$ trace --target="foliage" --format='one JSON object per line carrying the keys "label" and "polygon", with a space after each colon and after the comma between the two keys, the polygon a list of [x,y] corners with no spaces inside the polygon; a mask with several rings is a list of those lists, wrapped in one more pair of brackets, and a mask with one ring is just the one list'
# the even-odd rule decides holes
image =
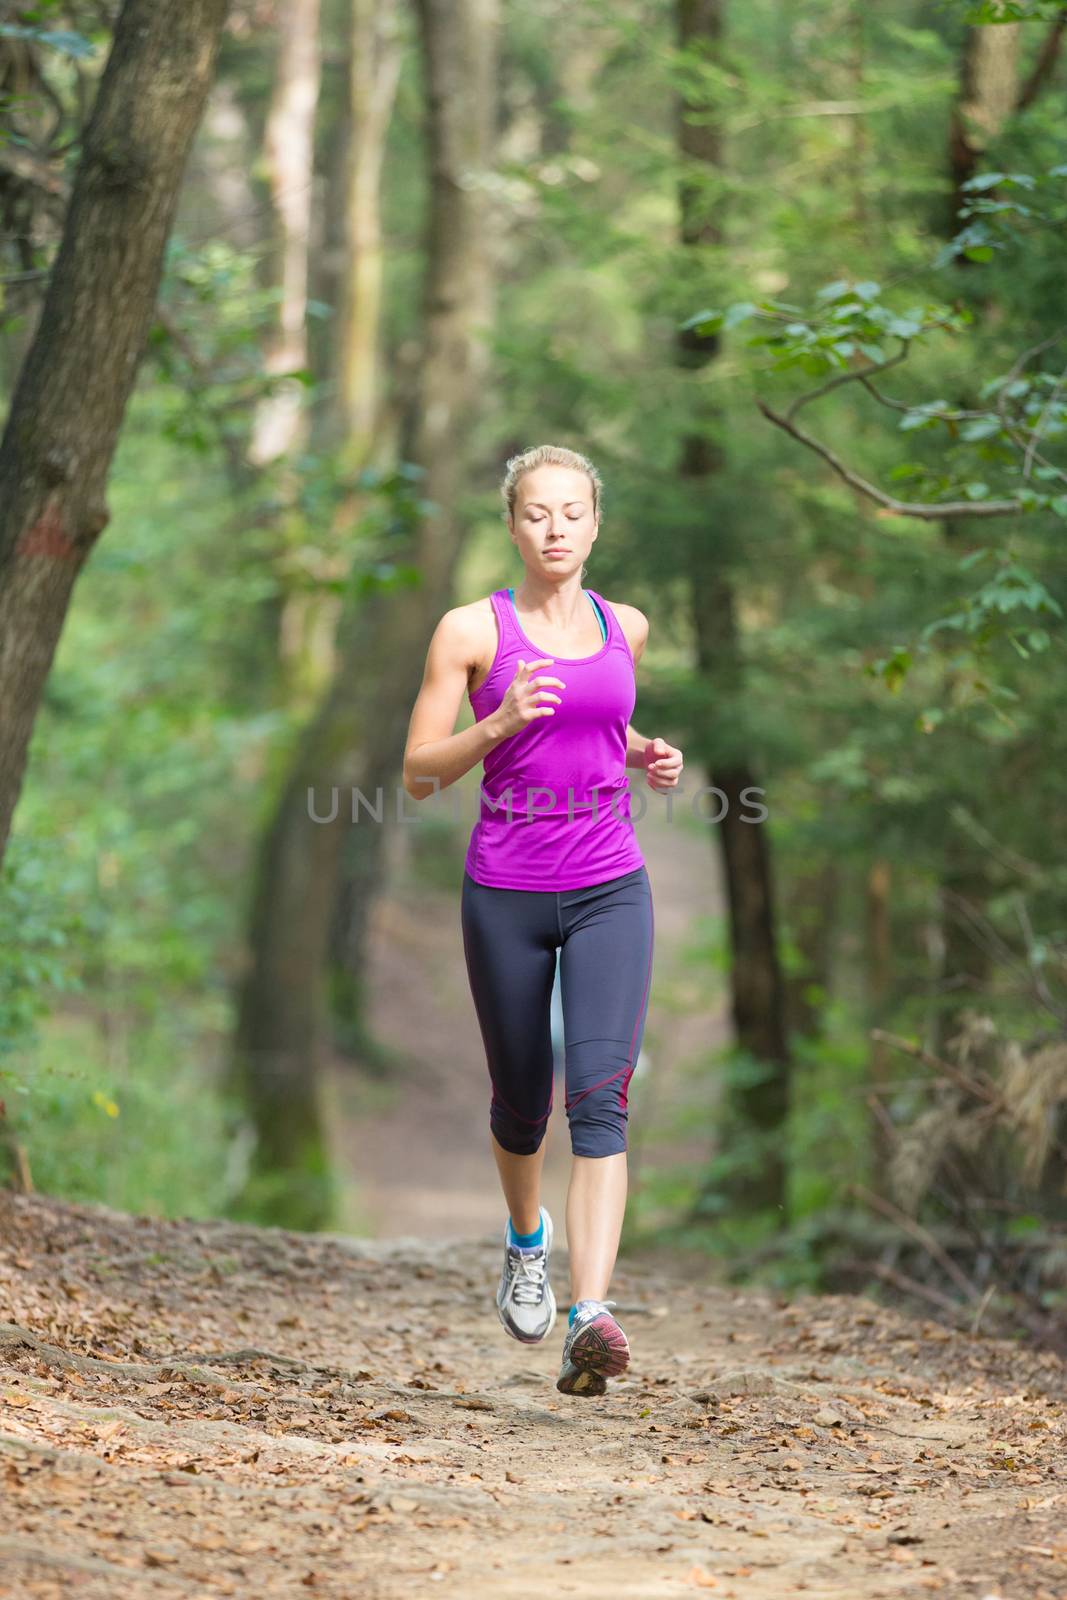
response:
{"label": "foliage", "polygon": [[229,1133],[232,1115],[220,1098],[204,1054],[208,1040],[219,1035],[217,1007],[194,1010],[189,996],[174,996],[186,1015],[177,1027],[166,1012],[148,1023],[118,1016],[64,1013],[12,1064],[5,1077],[16,1082],[19,1116],[14,1130],[24,1150],[35,1189],[143,1215],[230,1215],[245,1167],[242,1141]]}
{"label": "foliage", "polygon": [[62,885],[50,876],[48,855],[19,837],[7,853],[0,874],[0,946],[6,954],[0,969],[0,1064],[33,1037],[35,1025],[59,995],[79,989],[78,979],[68,968],[70,938],[76,930],[63,918]]}
{"label": "foliage", "polygon": [[[643,608],[654,624],[635,717],[683,747],[690,773],[743,759],[764,786],[780,904],[827,860],[845,883],[841,908],[824,910],[834,969],[813,993],[821,1031],[797,1038],[791,1145],[792,1260],[767,1256],[770,1271],[813,1284],[845,1225],[847,1184],[869,1180],[870,993],[864,884],[874,862],[891,878],[887,1027],[928,1038],[945,1003],[931,937],[939,889],[957,855],[982,863],[989,1014],[1008,1037],[1029,1038],[1032,1004],[1013,980],[1024,951],[1017,896],[1053,948],[1067,908],[1064,811],[1064,426],[1062,72],[990,141],[954,227],[947,227],[948,137],[967,26],[1024,21],[1024,68],[1062,5],[822,1],[729,8],[718,49],[679,52],[670,7],[646,0],[506,6],[499,107],[501,157],[490,175],[501,269],[490,339],[494,364],[463,490],[471,526],[457,600],[513,580],[514,552],[501,527],[495,479],[511,450],[552,438],[589,451],[606,477],[603,529],[590,558],[590,582]],[[408,535],[426,508],[417,472],[403,462],[420,325],[425,209],[420,75],[411,34],[385,169],[384,445],[373,467],[354,472],[329,432],[344,253],[334,215],[343,124],[344,7],[324,8],[326,63],[317,155],[309,367],[276,374],[265,357],[278,303],[266,198],[250,219],[230,215],[205,146],[191,166],[183,216],[169,247],[157,316],[110,487],[112,521],[80,581],[40,716],[1,900],[0,1020],[26,1093],[4,1087],[39,1182],[141,1208],[232,1207],[246,1159],[214,1075],[231,1023],[253,850],[317,685],[293,694],[280,653],[281,622],[307,606],[324,638],[378,586],[416,582]],[[708,1050],[642,1184],[648,1216],[672,1211],[723,1254],[759,1250],[780,1220],[691,1215],[710,1175],[671,1158],[671,1143],[717,1125],[716,1090],[759,1064]],[[18,15],[46,82],[19,112],[20,138],[51,129],[50,92],[64,114],[38,151],[63,175],[76,157],[95,57],[63,51],[63,29],[99,41],[83,10],[44,4]],[[227,41],[221,98],[255,148],[271,91],[273,32],[251,28]],[[741,670],[729,685],[694,667],[694,572],[729,581]],[[257,407],[283,384],[300,397],[308,443],[293,459],[250,472],[246,450]],[[463,831],[437,823],[413,835],[416,883],[453,884]],[[45,275],[57,237],[32,207],[32,226],[5,244],[4,273]],[[690,978],[705,986],[729,969],[725,923],[696,921]],[[678,93],[686,93],[691,122],[719,125],[719,160],[703,165],[678,156]],[[682,440],[706,439],[717,466],[698,483],[679,472]],[[700,249],[678,239],[681,184],[707,231]],[[740,1136],[712,1162],[711,1177],[761,1154]],[[760,404],[827,451],[875,496],[759,411]],[[679,330],[706,333],[708,360],[679,361]],[[791,976],[801,960],[789,909],[779,931]],[[26,323],[12,319],[9,392]],[[281,1203],[265,1173],[256,1205]],[[922,1116],[904,1095],[892,1115]]]}

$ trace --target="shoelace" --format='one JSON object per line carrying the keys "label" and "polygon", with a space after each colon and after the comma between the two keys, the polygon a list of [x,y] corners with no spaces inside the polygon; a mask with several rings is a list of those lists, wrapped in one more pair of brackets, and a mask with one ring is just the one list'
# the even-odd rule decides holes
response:
{"label": "shoelace", "polygon": [[510,1298],[519,1303],[537,1304],[543,1299],[547,1260],[543,1250],[535,1255],[527,1255],[511,1246],[508,1253],[515,1274]]}

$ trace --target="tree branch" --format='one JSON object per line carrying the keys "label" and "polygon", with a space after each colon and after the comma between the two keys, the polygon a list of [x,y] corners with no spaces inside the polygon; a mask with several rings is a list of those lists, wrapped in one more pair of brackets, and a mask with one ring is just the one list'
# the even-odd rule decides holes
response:
{"label": "tree branch", "polygon": [[1017,500],[951,501],[930,503],[901,501],[872,484],[843,463],[832,450],[787,418],[774,410],[762,400],[757,398],[756,404],[766,418],[823,459],[850,486],[894,514],[929,521],[970,516],[986,518],[1016,514],[1022,509]]}
{"label": "tree branch", "polygon": [[1067,28],[1067,14],[1062,13],[1053,20],[1040,48],[1033,68],[1016,101],[1016,111],[1023,111],[1032,104],[1049,80],[1057,61],[1064,33]]}

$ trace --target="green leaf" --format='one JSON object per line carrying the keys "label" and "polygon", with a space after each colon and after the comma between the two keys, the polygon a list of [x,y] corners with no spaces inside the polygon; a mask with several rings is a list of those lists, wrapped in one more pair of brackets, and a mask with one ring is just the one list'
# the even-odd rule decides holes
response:
{"label": "green leaf", "polygon": [[286,371],[266,374],[263,381],[265,388],[269,391],[286,381],[295,381],[305,387],[312,387],[315,381],[313,372],[307,368],[299,368]]}
{"label": "green leaf", "polygon": [[898,693],[902,686],[912,662],[911,653],[905,649],[897,649],[892,656],[880,664],[881,675],[891,693]]}
{"label": "green leaf", "polygon": [[907,317],[892,316],[887,323],[886,331],[895,336],[906,339],[913,337],[921,332],[921,323]]}
{"label": "green leaf", "polygon": [[999,417],[993,415],[973,419],[965,424],[960,431],[960,438],[968,443],[990,437],[1000,432],[1001,426]]}
{"label": "green leaf", "polygon": [[722,327],[723,315],[722,311],[708,309],[696,314],[688,318],[679,325],[679,331],[697,331],[701,333],[708,333],[717,331]]}
{"label": "green leaf", "polygon": [[963,253],[966,258],[974,262],[989,262],[993,256],[993,248],[988,245],[979,245],[966,248]]}
{"label": "green leaf", "polygon": [[947,402],[941,398],[912,408],[903,416],[898,426],[901,431],[909,431],[934,425],[938,421],[946,420],[939,414],[948,410]]}
{"label": "green leaf", "polygon": [[738,302],[731,304],[727,309],[723,321],[723,330],[730,330],[749,318],[758,314],[758,307],[752,302]]}

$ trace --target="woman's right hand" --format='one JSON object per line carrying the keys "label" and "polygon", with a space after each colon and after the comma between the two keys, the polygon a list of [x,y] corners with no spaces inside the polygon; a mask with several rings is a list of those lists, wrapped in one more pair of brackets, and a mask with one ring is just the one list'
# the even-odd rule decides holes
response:
{"label": "woman's right hand", "polygon": [[553,664],[554,658],[538,658],[528,662],[519,657],[516,673],[499,706],[492,715],[494,729],[503,737],[510,737],[536,718],[554,715],[554,707],[541,703],[547,699],[561,703],[561,697],[544,686],[553,684],[565,689],[565,683],[557,677],[546,675],[532,675],[537,668]]}

